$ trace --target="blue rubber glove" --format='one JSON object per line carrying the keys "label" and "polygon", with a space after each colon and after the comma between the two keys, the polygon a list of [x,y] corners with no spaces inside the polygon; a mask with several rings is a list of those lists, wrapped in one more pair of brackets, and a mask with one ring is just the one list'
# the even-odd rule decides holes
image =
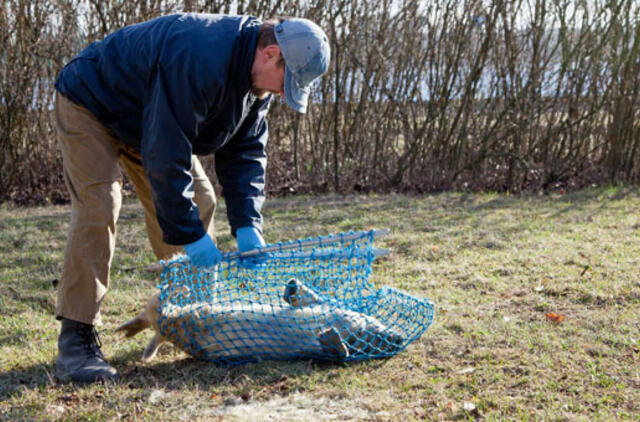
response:
{"label": "blue rubber glove", "polygon": [[[243,252],[264,247],[266,244],[260,232],[254,227],[249,226],[237,229],[236,234],[238,249],[239,252]],[[242,265],[248,268],[254,268],[265,261],[267,257],[262,254],[257,256],[249,258],[244,258],[240,261]]]}
{"label": "blue rubber glove", "polygon": [[204,236],[195,242],[183,246],[183,247],[193,266],[207,268],[212,267],[219,263],[222,259],[222,255],[212,240],[209,234],[205,234]]}

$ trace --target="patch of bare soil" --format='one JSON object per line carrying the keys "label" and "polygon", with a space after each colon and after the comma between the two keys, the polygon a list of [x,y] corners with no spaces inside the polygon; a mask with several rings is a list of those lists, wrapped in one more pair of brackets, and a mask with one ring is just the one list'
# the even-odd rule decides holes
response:
{"label": "patch of bare soil", "polygon": [[267,401],[254,401],[246,402],[241,399],[230,401],[221,406],[207,412],[210,416],[223,418],[225,420],[248,421],[279,421],[283,420],[292,421],[342,421],[384,418],[384,415],[367,410],[362,404],[351,400],[322,397],[318,398],[298,392],[285,396],[276,396]]}

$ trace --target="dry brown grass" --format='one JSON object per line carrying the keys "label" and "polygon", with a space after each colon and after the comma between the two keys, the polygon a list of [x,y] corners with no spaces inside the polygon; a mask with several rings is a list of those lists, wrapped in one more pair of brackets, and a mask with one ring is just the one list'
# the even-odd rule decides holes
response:
{"label": "dry brown grass", "polygon": [[[112,333],[118,325],[134,316],[154,289],[155,277],[141,271],[125,272],[120,269],[153,262],[144,233],[142,210],[135,202],[124,205],[119,230],[119,246],[114,260],[112,289],[104,305],[103,326],[100,330],[105,353],[124,377],[119,385],[61,386],[51,381],[58,325],[53,316],[54,292],[48,283],[59,274],[68,216],[66,207],[0,208],[0,418],[7,420],[349,420],[640,420],[640,280],[637,269],[640,263],[640,192],[623,188],[599,188],[563,196],[515,197],[494,194],[472,195],[451,193],[416,197],[399,196],[301,197],[268,201],[265,211],[267,241],[278,241],[342,231],[389,227],[391,234],[375,243],[392,250],[392,256],[375,264],[373,280],[377,285],[387,284],[431,299],[437,307],[434,325],[404,352],[389,360],[339,365],[306,361],[261,363],[227,368],[193,360],[172,346],[163,346],[156,361],[143,365],[138,361],[148,338],[143,335],[127,341]],[[219,243],[225,251],[233,246],[221,209],[218,213]],[[551,311],[565,316],[559,324],[544,317]]]}

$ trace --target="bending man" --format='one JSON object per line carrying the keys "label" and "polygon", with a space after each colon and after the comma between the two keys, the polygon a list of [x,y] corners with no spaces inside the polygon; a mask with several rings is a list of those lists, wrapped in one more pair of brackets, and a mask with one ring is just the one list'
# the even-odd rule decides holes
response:
{"label": "bending man", "polygon": [[72,214],[56,311],[62,325],[58,341],[56,376],[62,381],[90,382],[118,378],[117,371],[104,359],[94,326],[99,320],[99,310],[109,284],[110,266],[115,246],[116,224],[121,204],[121,182],[119,162],[127,173],[143,205],[150,242],[157,258],[164,259],[183,249],[194,265],[208,267],[220,262],[221,255],[214,242],[213,216],[216,204],[214,190],[196,155],[215,154],[215,170],[223,189],[230,226],[240,252],[263,246],[261,208],[264,200],[267,130],[266,116],[273,95],[279,95],[296,111],[306,113],[310,84],[328,69],[330,53],[326,34],[309,20],[292,18],[262,22],[250,16],[227,16],[200,14],[178,14],[158,18],[118,30],[104,39],[91,44],[63,68],[56,82],[55,121],[62,152],[64,174],[72,202]]}

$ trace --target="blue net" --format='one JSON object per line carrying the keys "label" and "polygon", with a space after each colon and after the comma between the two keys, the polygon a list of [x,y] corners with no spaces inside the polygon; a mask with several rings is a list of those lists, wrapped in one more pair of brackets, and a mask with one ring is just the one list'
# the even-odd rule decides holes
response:
{"label": "blue net", "polygon": [[249,259],[234,253],[224,255],[222,263],[213,269],[203,270],[192,267],[185,256],[165,261],[160,286],[160,316],[158,322],[161,335],[186,352],[197,358],[223,364],[238,364],[270,359],[281,360],[304,358],[343,361],[390,357],[403,350],[429,327],[433,319],[433,306],[428,300],[419,299],[389,287],[376,289],[369,280],[373,261],[379,251],[372,246],[376,231],[353,232],[268,245],[269,253],[260,253]]}

